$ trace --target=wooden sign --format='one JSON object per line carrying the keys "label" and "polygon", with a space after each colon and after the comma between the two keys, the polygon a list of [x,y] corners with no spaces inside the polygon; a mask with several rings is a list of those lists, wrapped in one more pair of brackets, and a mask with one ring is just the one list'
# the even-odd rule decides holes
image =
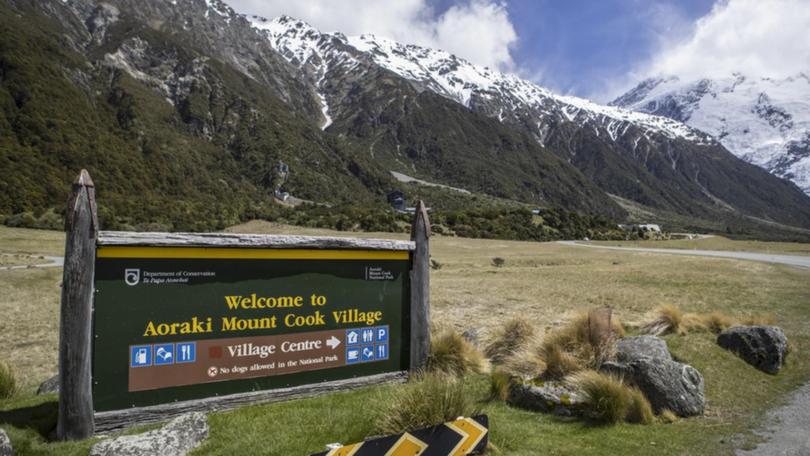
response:
{"label": "wooden sign", "polygon": [[419,203],[411,241],[349,238],[201,233],[155,233],[99,232],[92,181],[84,170],[75,185],[69,208],[60,335],[60,407],[57,435],[62,440],[87,438],[95,432],[164,420],[180,413],[226,409],[249,403],[276,401],[385,382],[404,380],[408,371],[423,368],[429,350],[428,313],[428,246],[429,226],[423,204]]}

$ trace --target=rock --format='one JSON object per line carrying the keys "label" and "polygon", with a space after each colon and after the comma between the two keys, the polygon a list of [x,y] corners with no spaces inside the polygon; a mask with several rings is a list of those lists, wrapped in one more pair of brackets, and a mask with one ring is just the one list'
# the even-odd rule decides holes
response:
{"label": "rock", "polygon": [[617,341],[616,346],[616,357],[618,362],[623,363],[628,363],[641,358],[646,358],[657,359],[667,361],[672,361],[673,359],[664,340],[655,336],[646,335],[642,336],[626,337]]}
{"label": "rock", "polygon": [[718,335],[717,342],[720,346],[735,353],[748,363],[767,373],[777,374],[782,367],[787,350],[787,339],[782,329],[775,326],[741,326],[729,328]]}
{"label": "rock", "polygon": [[632,375],[631,367],[627,364],[611,361],[603,362],[599,369],[600,372],[612,375],[619,378],[628,378]]}
{"label": "rock", "polygon": [[60,384],[58,375],[56,375],[44,381],[39,387],[37,391],[37,395],[42,395],[47,394],[58,393]]}
{"label": "rock", "polygon": [[473,327],[466,330],[462,333],[462,337],[475,347],[479,347],[479,328]]}
{"label": "rock", "polygon": [[701,373],[689,365],[677,362],[651,358],[641,358],[626,364],[625,380],[639,388],[648,400],[657,414],[667,409],[681,417],[694,416],[703,414],[705,404],[704,387],[704,381]]}
{"label": "rock", "polygon": [[507,403],[513,406],[533,411],[548,413],[560,416],[581,416],[584,404],[584,397],[578,392],[567,387],[560,383],[551,381],[539,383],[525,382],[516,379],[510,386]]}
{"label": "rock", "polygon": [[159,429],[136,435],[123,436],[101,441],[91,447],[90,456],[143,456],[159,454],[163,456],[180,456],[185,455],[198,446],[208,437],[209,429],[206,416],[201,411],[178,416]]}
{"label": "rock", "polygon": [[14,456],[15,454],[10,440],[8,436],[4,430],[0,428],[0,456]]}

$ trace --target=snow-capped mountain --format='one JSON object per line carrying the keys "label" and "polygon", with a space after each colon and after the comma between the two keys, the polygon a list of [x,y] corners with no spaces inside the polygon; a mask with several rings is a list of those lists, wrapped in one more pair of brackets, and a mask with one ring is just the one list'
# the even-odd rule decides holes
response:
{"label": "snow-capped mountain", "polygon": [[[703,133],[667,117],[650,115],[616,107],[599,105],[581,98],[557,95],[542,87],[513,75],[501,73],[469,62],[445,51],[404,44],[370,34],[348,37],[339,32],[322,33],[303,21],[284,16],[270,20],[256,16],[247,17],[257,29],[266,32],[273,45],[288,61],[305,69],[319,88],[333,67],[356,67],[362,61],[369,60],[426,89],[451,99],[467,107],[503,121],[533,124],[534,135],[540,143],[544,143],[549,123],[568,122],[592,129],[596,135],[604,135],[615,141],[620,140],[633,125],[646,133],[660,134],[672,139],[684,139],[701,144],[710,144],[713,140]],[[332,122],[328,114],[327,95],[319,91],[319,96],[324,102],[325,126]],[[640,138],[634,137],[636,144]]]}
{"label": "snow-capped mountain", "polygon": [[692,80],[682,80],[677,77],[648,79],[615,100],[611,104],[642,112],[665,116],[678,120],[712,135],[737,156],[782,177],[790,179],[810,195],[810,77],[805,72],[791,77],[778,79],[753,77],[737,74],[724,78]]}
{"label": "snow-capped mountain", "polygon": [[[570,164],[626,209],[636,203],[650,210],[716,219],[750,214],[762,220],[774,217],[775,197],[800,205],[810,202],[796,187],[740,160],[712,136],[668,116],[648,114],[615,106],[603,106],[578,97],[562,96],[516,76],[478,66],[445,51],[400,43],[370,34],[348,37],[339,32],[323,33],[303,21],[286,16],[270,19],[245,15],[249,22],[289,64],[299,69],[321,107],[319,127],[367,146],[370,156],[389,170],[460,187],[471,184],[486,188],[486,172],[458,173],[460,164],[492,153],[496,161],[519,156],[525,167],[540,151],[521,150],[510,156],[503,148],[514,146],[513,140],[484,147],[445,122],[460,119],[455,127],[463,130],[482,115],[513,131],[524,134],[545,152],[552,152]],[[506,174],[501,177],[524,188],[534,188],[533,178]],[[463,108],[452,110],[431,100],[432,95]],[[779,209],[782,220],[792,219],[792,212]],[[449,137],[438,140],[436,128]],[[476,153],[469,153],[473,145],[480,147]],[[547,177],[548,170],[536,172]]]}

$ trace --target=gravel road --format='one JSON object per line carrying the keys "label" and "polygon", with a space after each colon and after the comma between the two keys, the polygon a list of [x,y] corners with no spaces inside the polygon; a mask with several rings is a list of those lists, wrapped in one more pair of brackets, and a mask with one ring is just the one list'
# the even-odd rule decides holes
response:
{"label": "gravel road", "polygon": [[678,249],[619,247],[589,244],[582,243],[575,241],[558,241],[558,243],[571,246],[602,249],[666,254],[700,256],[737,259],[789,265],[791,266],[810,269],[810,256],[772,254],[734,251],[700,250]]}

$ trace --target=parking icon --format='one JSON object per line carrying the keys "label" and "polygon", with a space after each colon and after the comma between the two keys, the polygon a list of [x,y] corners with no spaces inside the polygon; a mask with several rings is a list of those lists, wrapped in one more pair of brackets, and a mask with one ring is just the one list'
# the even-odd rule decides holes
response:
{"label": "parking icon", "polygon": [[152,347],[149,345],[145,345],[141,346],[130,346],[130,366],[134,368],[137,367],[144,367],[152,365]]}
{"label": "parking icon", "polygon": [[361,356],[360,351],[362,350],[358,347],[351,348],[347,348],[346,353],[346,364],[352,364],[360,362]]}
{"label": "parking icon", "polygon": [[376,334],[376,342],[381,343],[387,342],[388,340],[388,326],[382,326],[384,327],[379,327],[375,328]]}
{"label": "parking icon", "polygon": [[154,347],[154,365],[168,365],[174,363],[174,344],[170,343],[165,344],[156,344]]}

